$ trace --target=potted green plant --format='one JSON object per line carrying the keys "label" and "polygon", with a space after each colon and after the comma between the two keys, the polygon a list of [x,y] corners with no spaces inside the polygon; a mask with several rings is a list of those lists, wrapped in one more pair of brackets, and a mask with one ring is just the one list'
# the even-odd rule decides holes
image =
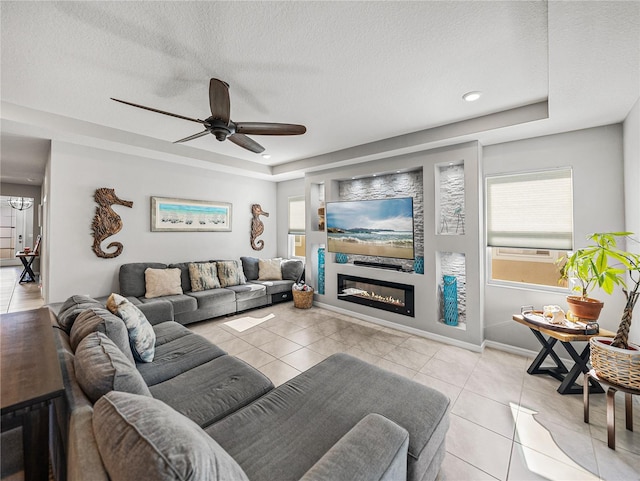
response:
{"label": "potted green plant", "polygon": [[[632,240],[630,232],[593,233],[588,237],[594,244],[578,250],[568,257],[562,269],[563,278],[575,278],[578,282],[574,289],[580,292],[580,300],[587,298],[589,293],[597,286],[601,288],[608,294],[612,294],[616,286],[621,286],[626,299],[623,315],[614,338],[595,337],[590,340],[591,348],[591,362],[598,375],[612,382],[640,389],[640,347],[628,342],[633,310],[640,294],[640,255],[619,249],[617,245],[618,239],[625,238]],[[582,317],[577,312],[571,311],[575,316]]]}

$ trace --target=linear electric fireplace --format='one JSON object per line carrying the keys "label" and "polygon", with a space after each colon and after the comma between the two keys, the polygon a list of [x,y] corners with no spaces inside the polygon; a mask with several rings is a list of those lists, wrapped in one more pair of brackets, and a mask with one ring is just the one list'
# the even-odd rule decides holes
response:
{"label": "linear electric fireplace", "polygon": [[408,316],[414,317],[414,286],[390,282],[374,279],[338,274],[338,299],[380,309],[389,311]]}

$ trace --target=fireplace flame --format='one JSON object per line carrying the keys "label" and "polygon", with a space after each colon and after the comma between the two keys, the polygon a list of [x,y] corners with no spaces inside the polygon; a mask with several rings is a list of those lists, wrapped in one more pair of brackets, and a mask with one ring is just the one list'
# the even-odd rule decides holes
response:
{"label": "fireplace flame", "polygon": [[353,288],[343,290],[342,295],[349,295],[371,299],[376,301],[400,306],[405,306],[404,302],[391,296],[382,296],[374,292],[370,292],[365,290]]}

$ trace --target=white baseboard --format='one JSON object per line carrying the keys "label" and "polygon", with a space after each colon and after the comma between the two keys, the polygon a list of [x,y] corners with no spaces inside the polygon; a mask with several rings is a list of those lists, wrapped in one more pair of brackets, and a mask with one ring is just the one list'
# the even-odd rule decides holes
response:
{"label": "white baseboard", "polygon": [[426,338],[476,352],[482,352],[484,348],[484,343],[480,346],[449,338],[448,337],[424,331],[377,318],[363,314],[340,308],[335,306],[314,301],[314,305],[321,308],[342,314],[393,329],[411,334],[420,337]]}

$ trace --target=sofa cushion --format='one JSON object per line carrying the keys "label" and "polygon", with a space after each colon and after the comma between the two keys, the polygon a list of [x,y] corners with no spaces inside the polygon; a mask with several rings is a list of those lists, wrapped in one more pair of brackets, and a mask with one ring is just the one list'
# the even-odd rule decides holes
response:
{"label": "sofa cushion", "polygon": [[252,281],[252,283],[263,285],[266,287],[266,291],[268,295],[275,294],[283,292],[290,292],[294,283],[293,281],[289,280],[280,280],[278,281]]}
{"label": "sofa cushion", "polygon": [[[448,428],[448,399],[440,392],[345,354],[335,354],[233,414],[205,429],[241,466],[252,481],[273,480],[298,480],[344,435],[369,413],[378,413],[409,431],[409,448],[408,479],[420,480],[441,446]],[[295,457],[291,457],[291,446],[304,446]],[[331,413],[329,423],[326,414]]]}
{"label": "sofa cushion", "polygon": [[259,275],[258,280],[264,281],[265,280],[282,280],[282,273],[281,268],[282,258],[276,258],[272,259],[259,259]]}
{"label": "sofa cushion", "polygon": [[188,370],[210,361],[225,354],[225,352],[201,336],[193,333],[186,335],[157,346],[153,362],[149,363],[137,363],[137,367],[145,382],[150,386],[174,377]]}
{"label": "sofa cushion", "polygon": [[241,285],[227,287],[226,289],[233,291],[235,294],[236,301],[242,301],[261,297],[266,296],[266,288],[264,285],[255,283],[249,283]]}
{"label": "sofa cushion", "polygon": [[120,294],[126,297],[143,297],[146,291],[145,270],[148,268],[163,269],[167,268],[167,265],[162,263],[129,263],[121,265],[119,272],[119,276]]}
{"label": "sofa cushion", "polygon": [[131,363],[135,363],[129,342],[129,337],[127,328],[122,319],[103,308],[91,308],[82,312],[71,327],[70,338],[71,347],[75,351],[79,343],[89,334],[93,332],[103,332],[119,348]]}
{"label": "sofa cushion", "polygon": [[[248,481],[246,475],[235,461],[195,423],[157,399],[123,393],[113,392],[102,398],[94,407],[93,428],[103,462],[112,481],[136,481],[144,479],[151,479],[157,481],[172,480],[197,481],[201,480],[238,481]],[[132,461],[124,463],[125,459]]]}
{"label": "sofa cushion", "polygon": [[249,257],[245,256],[240,258],[242,263],[243,271],[247,280],[249,281],[253,280],[257,280],[259,275],[259,259],[255,257]]}
{"label": "sofa cushion", "polygon": [[129,392],[149,396],[151,395],[145,382],[133,363],[129,361],[123,352],[104,334],[100,332],[95,332],[86,336],[79,344],[75,352],[74,365],[77,379],[82,389],[90,400],[95,403],[101,396],[113,390]]}
{"label": "sofa cushion", "polygon": [[151,362],[153,359],[156,339],[153,328],[140,309],[139,309],[124,297],[114,293],[107,299],[107,308],[123,320],[128,331],[131,350],[135,359],[142,362]]}
{"label": "sofa cushion", "polygon": [[[161,300],[170,302],[173,308],[174,316],[180,314],[187,312],[195,311],[198,307],[197,303],[194,297],[184,294],[174,295],[164,296]],[[158,301],[157,297],[153,299],[148,299],[143,297],[141,300],[143,304],[154,303]]]}
{"label": "sofa cushion", "polygon": [[221,287],[225,287],[243,284],[247,283],[244,275],[240,261],[217,261],[218,277]]}
{"label": "sofa cushion", "polygon": [[[248,404],[272,389],[273,385],[270,380],[257,370],[239,359],[228,355],[224,355],[176,376],[168,380],[150,387],[153,397],[163,401],[201,426],[205,427]],[[194,395],[194,386],[197,386],[198,395]]]}
{"label": "sofa cushion", "polygon": [[68,334],[72,326],[78,315],[85,310],[91,308],[102,308],[105,306],[98,301],[90,297],[82,295],[73,295],[66,300],[59,309],[57,317],[59,326],[60,325]]}
{"label": "sofa cushion", "polygon": [[222,303],[231,303],[235,302],[235,295],[233,291],[228,288],[222,289],[213,289],[197,292],[190,292],[189,295],[197,300],[197,305],[199,309],[206,308]]}
{"label": "sofa cushion", "polygon": [[293,259],[285,260],[281,263],[282,278],[284,280],[290,280],[296,282],[300,281],[303,275],[304,271],[304,264],[301,260]]}
{"label": "sofa cushion", "polygon": [[181,283],[181,274],[180,269],[175,268],[159,269],[147,268],[145,271],[145,298],[149,299],[158,297],[183,294]]}
{"label": "sofa cushion", "polygon": [[180,269],[181,274],[181,284],[183,292],[188,292],[192,290],[189,268],[189,264],[193,263],[197,264],[209,262],[210,261],[191,261],[193,262],[172,263],[167,266],[169,268],[176,268]]}
{"label": "sofa cushion", "polygon": [[174,321],[167,321],[152,326],[156,335],[156,341],[155,346],[157,347],[166,343],[193,333],[191,331],[182,325]]}
{"label": "sofa cushion", "polygon": [[189,263],[189,272],[190,276],[191,290],[195,292],[219,288],[221,287],[217,274],[217,264],[212,262],[213,263]]}

